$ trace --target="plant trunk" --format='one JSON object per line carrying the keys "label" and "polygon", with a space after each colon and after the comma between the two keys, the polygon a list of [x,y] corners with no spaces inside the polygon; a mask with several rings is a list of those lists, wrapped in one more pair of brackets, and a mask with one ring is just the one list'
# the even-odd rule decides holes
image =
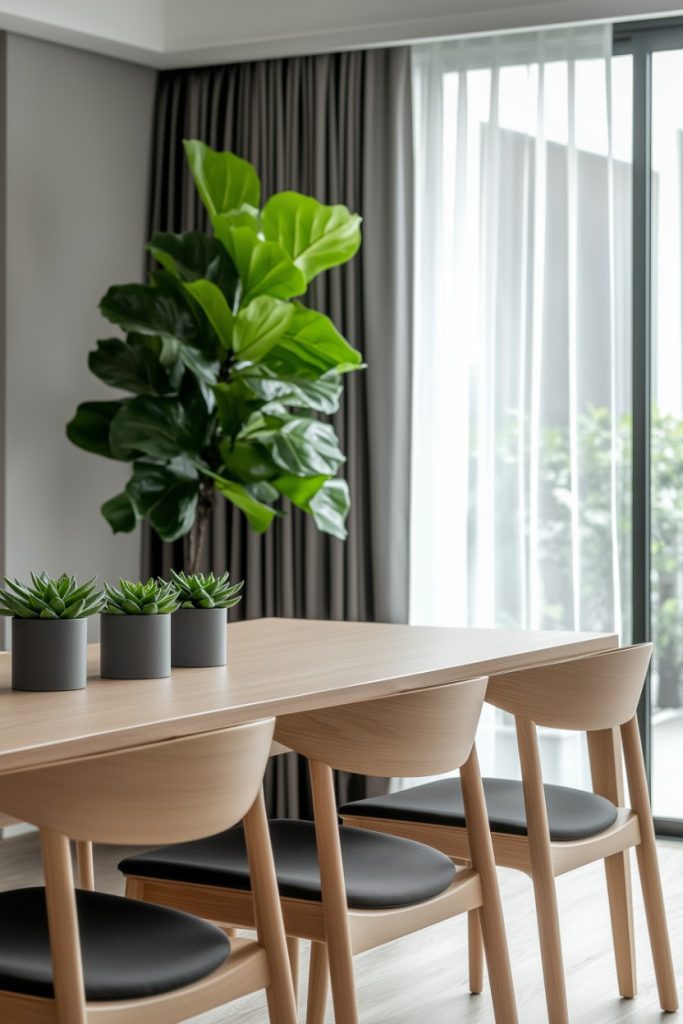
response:
{"label": "plant trunk", "polygon": [[213,510],[215,492],[212,490],[202,493],[199,499],[195,521],[190,530],[183,539],[183,568],[186,573],[193,574],[201,571],[202,561],[209,526]]}

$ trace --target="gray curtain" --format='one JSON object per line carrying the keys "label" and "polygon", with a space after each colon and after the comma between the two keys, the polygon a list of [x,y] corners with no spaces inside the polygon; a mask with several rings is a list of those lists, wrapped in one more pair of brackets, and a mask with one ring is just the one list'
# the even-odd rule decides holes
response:
{"label": "gray curtain", "polygon": [[[305,301],[329,315],[348,339],[362,351],[369,368],[348,378],[345,396],[335,424],[348,459],[345,470],[352,496],[348,542],[341,543],[318,533],[311,520],[294,508],[265,535],[251,534],[242,515],[221,502],[214,515],[205,564],[216,572],[228,568],[233,579],[246,579],[245,598],[231,617],[279,616],[406,622],[408,606],[412,287],[412,123],[409,49],[399,48],[247,63],[214,68],[163,72],[158,78],[149,231],[182,231],[206,227],[206,218],[186,168],[181,143],[183,138],[199,138],[216,148],[232,150],[254,163],[263,181],[264,197],[286,188],[308,193],[327,203],[343,203],[363,215],[363,247],[351,264],[316,279]],[[272,813],[305,814],[309,811],[301,768],[290,758],[277,758],[267,783]],[[143,573],[157,574],[182,563],[182,545],[164,545],[148,532],[143,535]]]}

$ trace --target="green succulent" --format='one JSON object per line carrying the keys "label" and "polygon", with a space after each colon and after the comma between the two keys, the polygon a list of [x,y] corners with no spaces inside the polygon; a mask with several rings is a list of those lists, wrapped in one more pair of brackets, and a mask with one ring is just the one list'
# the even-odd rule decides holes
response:
{"label": "green succulent", "polygon": [[105,582],[104,589],[107,600],[103,612],[112,615],[152,615],[173,613],[178,607],[178,592],[175,584],[153,579],[149,579],[146,583],[129,581],[120,579],[118,590]]}
{"label": "green succulent", "polygon": [[189,574],[182,572],[178,573],[171,569],[172,580],[177,589],[181,609],[226,609],[234,606],[241,600],[244,581],[230,585],[228,572],[217,577],[212,573],[205,575],[201,573]]}
{"label": "green succulent", "polygon": [[28,619],[42,618],[51,620],[84,618],[97,613],[102,609],[104,595],[96,590],[95,577],[79,587],[74,575],[63,574],[57,578],[51,578],[44,572],[39,575],[31,574],[31,585],[23,584],[16,579],[4,578],[6,589],[0,591],[0,615]]}

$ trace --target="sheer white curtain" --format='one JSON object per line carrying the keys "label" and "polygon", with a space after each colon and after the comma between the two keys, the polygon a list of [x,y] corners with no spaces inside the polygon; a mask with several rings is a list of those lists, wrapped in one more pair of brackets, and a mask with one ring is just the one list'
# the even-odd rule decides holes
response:
{"label": "sheer white curtain", "polygon": [[[415,356],[412,476],[411,622],[440,625],[629,631],[630,309],[631,58],[612,58],[610,25],[442,42],[416,47],[413,60],[416,180]],[[487,772],[516,775],[513,737],[505,717],[488,712],[479,744]],[[549,777],[574,785],[588,780],[578,739],[546,734],[543,748]]]}

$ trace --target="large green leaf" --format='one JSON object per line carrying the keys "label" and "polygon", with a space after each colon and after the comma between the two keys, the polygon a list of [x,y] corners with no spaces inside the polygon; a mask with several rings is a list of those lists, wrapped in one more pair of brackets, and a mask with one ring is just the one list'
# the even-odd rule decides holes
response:
{"label": "large green leaf", "polygon": [[233,315],[229,304],[225,296],[218,286],[207,280],[198,280],[184,285],[186,290],[200,305],[223,347],[227,350],[231,349],[233,345]]}
{"label": "large green leaf", "polygon": [[[207,408],[211,410],[214,404],[212,388],[217,382],[221,362],[193,345],[168,336],[161,338],[145,339],[150,343],[158,343],[158,359],[161,366],[167,368],[173,387],[169,393],[173,394],[178,393],[184,370],[188,369],[196,378],[198,386],[204,397]],[[135,335],[129,335],[129,340]]]}
{"label": "large green leaf", "polygon": [[286,406],[306,408],[327,414],[333,414],[338,410],[342,387],[341,379],[339,375],[331,371],[321,377],[290,376],[285,372],[283,376],[277,376],[273,370],[264,363],[248,365],[238,371],[239,377],[259,399],[267,403],[276,401]]}
{"label": "large green leaf", "polygon": [[101,513],[111,526],[114,533],[121,532],[132,532],[139,520],[139,516],[128,495],[124,492],[103,503],[101,507]]}
{"label": "large green leaf", "polygon": [[221,382],[213,389],[215,394],[218,417],[223,433],[229,438],[234,438],[239,432],[248,419],[254,408],[259,403],[254,403],[252,394],[240,379],[236,378],[229,383]]}
{"label": "large green leaf", "polygon": [[[196,302],[188,292],[184,282],[177,279],[166,270],[157,270],[150,273],[149,277],[151,285],[159,292],[172,298],[177,306],[187,312],[194,323],[194,338],[188,338],[178,335],[173,336],[175,340],[180,340],[184,344],[190,344],[201,351],[208,359],[216,361],[221,359],[224,353],[219,339],[213,327],[204,312],[200,304]],[[170,343],[172,336],[167,334],[164,338]]]}
{"label": "large green leaf", "polygon": [[212,225],[214,229],[216,239],[219,239],[219,233],[215,233],[217,225],[220,233],[225,233],[229,227],[239,228],[237,227],[247,228],[253,233],[259,235],[263,235],[259,210],[246,204],[238,209],[222,213],[215,218]]}
{"label": "large green leaf", "polygon": [[97,401],[81,403],[77,408],[76,414],[67,425],[66,432],[69,440],[76,445],[93,453],[115,459],[128,459],[125,455],[114,454],[110,442],[110,432],[112,423],[118,413],[126,404],[122,401]]}
{"label": "large green leaf", "polygon": [[[166,289],[153,285],[127,284],[110,288],[100,303],[100,310],[107,319],[127,330],[141,334],[172,338],[191,343],[198,343],[198,327],[189,309],[181,304],[177,295]],[[155,282],[160,283],[165,279],[156,275]]]}
{"label": "large green leaf", "polygon": [[294,504],[306,512],[310,512],[310,501],[330,477],[327,474],[303,478],[289,474],[282,474],[273,480],[273,485],[281,495],[287,498]]}
{"label": "large green leaf", "polygon": [[337,436],[331,424],[301,417],[294,417],[285,423],[280,431],[276,432],[272,439],[270,449],[274,459],[282,468],[299,476],[307,476],[328,473],[335,473],[346,459],[340,449]]}
{"label": "large green leaf", "polygon": [[279,472],[268,451],[265,447],[255,442],[248,443],[239,441],[233,444],[227,438],[219,446],[225,469],[229,476],[246,484],[250,484],[273,479]]}
{"label": "large green leaf", "polygon": [[261,239],[250,227],[236,226],[230,217],[217,217],[214,222],[215,234],[225,246],[238,271],[243,290],[242,305],[246,304],[259,295],[265,295],[284,300],[303,294],[306,289],[305,277],[279,243]]}
{"label": "large green leaf", "polygon": [[216,489],[229,501],[244,513],[252,529],[256,532],[261,533],[267,530],[276,514],[275,510],[257,499],[248,491],[244,485],[216,476],[214,478]]}
{"label": "large green leaf", "polygon": [[110,436],[111,451],[119,458],[134,457],[141,453],[160,459],[171,459],[180,454],[199,456],[204,443],[206,427],[206,416],[202,417],[197,406],[191,410],[175,399],[167,398],[154,399],[144,396],[139,396],[122,404],[111,423]]}
{"label": "large green leaf", "polygon": [[326,315],[306,307],[299,303],[293,303],[295,312],[286,334],[268,354],[266,361],[278,376],[301,376],[308,374],[318,377],[330,371],[341,374],[362,368],[362,355],[349,344]]}
{"label": "large green leaf", "polygon": [[126,494],[139,515],[145,517],[156,532],[164,541],[174,541],[188,532],[193,525],[196,515],[199,482],[196,474],[190,475],[176,471],[173,465],[161,465],[141,459],[134,464],[133,475],[126,488]]}
{"label": "large green leaf", "polygon": [[217,286],[228,299],[231,304],[234,300],[238,279],[237,271],[225,248],[216,238],[198,231],[179,234],[169,233],[158,233],[153,236],[147,248],[161,265],[181,281],[190,282],[200,279],[208,280]]}
{"label": "large green leaf", "polygon": [[294,192],[283,192],[270,197],[262,212],[262,224],[266,239],[280,243],[309,281],[322,271],[346,262],[353,257],[360,247],[361,237],[360,226],[361,218],[342,205],[327,206],[310,197]]}
{"label": "large green leaf", "polygon": [[240,359],[254,362],[262,359],[273,346],[286,332],[294,316],[294,308],[292,304],[264,295],[254,299],[248,306],[241,308],[235,320],[233,336],[233,349]]}
{"label": "large green leaf", "polygon": [[89,354],[88,364],[91,371],[100,379],[111,386],[136,394],[149,395],[171,395],[176,393],[179,381],[173,379],[160,362],[159,355],[149,343],[150,339],[132,333],[125,342],[117,338],[97,341],[97,349]]}
{"label": "large green leaf", "polygon": [[326,481],[310,502],[310,510],[317,526],[320,531],[331,535],[341,540],[345,540],[347,536],[346,521],[350,507],[350,498],[348,486],[345,480],[336,478]]}
{"label": "large green leaf", "polygon": [[322,475],[315,477],[302,478],[285,474],[274,480],[273,484],[280,493],[306,512],[313,515],[316,524],[321,531],[342,540],[346,539],[347,533],[345,523],[350,507],[350,499],[348,486],[345,480]]}
{"label": "large green leaf", "polygon": [[[217,381],[221,363],[206,356],[198,349],[191,345],[180,343],[178,349],[178,357],[183,365],[192,372],[201,384],[214,385]],[[202,388],[203,393],[208,394],[209,392]],[[212,407],[212,401],[208,404]]]}
{"label": "large green leaf", "polygon": [[229,152],[217,152],[203,142],[195,140],[184,140],[183,144],[188,162],[196,185],[205,206],[211,217],[237,208],[246,203],[257,208],[260,204],[260,182],[254,167],[248,162]]}
{"label": "large green leaf", "polygon": [[[279,499],[279,493],[269,481],[257,481],[250,484],[245,484],[245,488],[252,497],[265,504],[270,505]],[[281,517],[284,515],[279,509],[275,509],[275,517]]]}
{"label": "large green leaf", "polygon": [[286,472],[297,476],[304,477],[335,473],[346,459],[339,447],[339,441],[331,424],[305,417],[286,416],[272,417],[278,421],[276,426],[271,425],[248,427],[241,439],[258,441],[268,449],[275,463]]}

